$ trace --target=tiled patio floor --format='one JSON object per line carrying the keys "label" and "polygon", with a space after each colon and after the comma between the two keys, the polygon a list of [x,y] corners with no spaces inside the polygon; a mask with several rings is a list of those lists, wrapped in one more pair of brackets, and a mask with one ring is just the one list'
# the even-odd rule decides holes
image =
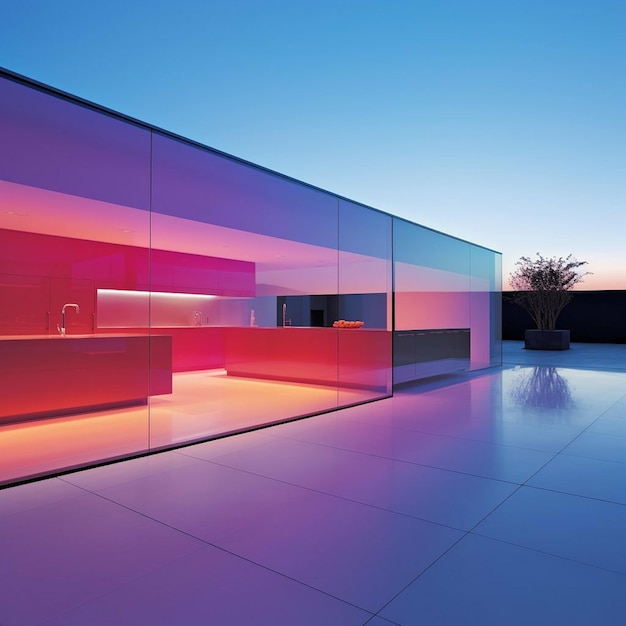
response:
{"label": "tiled patio floor", "polygon": [[472,625],[622,625],[626,618],[626,346],[576,344],[566,353],[526,352],[518,342],[505,342],[504,367],[403,388],[391,399],[178,450],[0,490],[0,625],[55,625],[197,624],[206,625]]}

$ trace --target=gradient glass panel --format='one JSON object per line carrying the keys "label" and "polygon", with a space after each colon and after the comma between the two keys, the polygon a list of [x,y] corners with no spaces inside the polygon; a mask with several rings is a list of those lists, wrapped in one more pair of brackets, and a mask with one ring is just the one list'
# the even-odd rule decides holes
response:
{"label": "gradient glass panel", "polygon": [[[3,401],[0,410],[0,484],[145,451],[148,446],[148,418],[147,399],[152,391],[167,389],[167,364],[160,363],[156,378],[150,376],[150,340],[147,334],[148,307],[144,307],[139,330],[100,326],[98,315],[98,294],[101,289],[146,290],[148,282],[150,135],[147,131],[39,90],[2,78],[0,82],[0,121],[3,144],[0,154],[0,377]],[[152,356],[158,362],[158,347],[153,345]]]}
{"label": "gradient glass panel", "polygon": [[312,303],[337,294],[337,198],[248,164],[155,133],[153,137],[152,252],[152,293],[150,307],[153,333],[173,338],[173,395],[151,399],[151,445],[153,449],[225,434],[337,407],[337,338],[332,329],[320,328],[312,317]]}
{"label": "gradient glass panel", "polygon": [[486,249],[471,245],[471,327],[472,331],[471,342],[471,369],[477,369],[501,364],[501,350],[501,255]]}
{"label": "gradient glass panel", "polygon": [[470,311],[470,244],[394,217],[394,314],[395,318],[394,347],[394,384],[444,373],[463,370],[469,368],[471,334]]}
{"label": "gradient glass panel", "polygon": [[196,222],[207,223],[245,233],[255,233],[290,242],[299,242],[331,249],[337,248],[337,199],[332,195],[247,163],[187,144],[155,133],[153,157],[154,168],[153,193],[153,210],[158,213]]}
{"label": "gradient glass panel", "polygon": [[502,254],[494,252],[494,284],[492,296],[492,309],[493,313],[492,320],[492,329],[493,343],[491,347],[491,366],[502,365],[502,352],[503,348],[502,343]]}
{"label": "gradient glass panel", "polygon": [[389,395],[391,391],[391,355],[392,345],[391,322],[391,290],[392,286],[391,243],[391,216],[345,200],[339,201],[339,290],[337,320],[339,326],[336,330],[339,343],[339,402],[342,406]]}

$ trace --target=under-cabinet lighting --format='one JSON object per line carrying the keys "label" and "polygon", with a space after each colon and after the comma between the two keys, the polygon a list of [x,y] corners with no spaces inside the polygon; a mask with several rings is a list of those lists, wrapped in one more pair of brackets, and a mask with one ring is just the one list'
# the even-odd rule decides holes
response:
{"label": "under-cabinet lighting", "polygon": [[98,296],[111,295],[118,296],[122,295],[131,297],[144,298],[150,296],[156,296],[168,299],[207,299],[207,300],[216,298],[216,295],[202,294],[166,292],[156,291],[123,290],[119,289],[97,289]]}

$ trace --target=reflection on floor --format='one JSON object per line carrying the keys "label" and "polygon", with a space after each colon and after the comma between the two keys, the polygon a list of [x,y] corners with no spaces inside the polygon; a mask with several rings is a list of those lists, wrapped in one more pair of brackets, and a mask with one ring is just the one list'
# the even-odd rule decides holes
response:
{"label": "reflection on floor", "polygon": [[220,371],[176,374],[174,380],[174,394],[154,398],[150,406],[151,428],[151,447],[157,448],[208,436],[242,430],[260,424],[270,424],[300,415],[307,415],[335,409],[339,404],[348,405],[373,399],[381,394],[372,391],[297,383],[231,377]]}
{"label": "reflection on floor", "polygon": [[626,345],[621,351],[622,371],[561,367],[556,356],[542,366],[513,345],[506,348],[504,367],[481,373],[433,380],[401,390],[394,398],[244,434],[0,491],[0,623],[9,625],[162,624],[383,625],[387,624],[486,625],[624,624],[626,603]]}
{"label": "reflection on floor", "polygon": [[224,370],[174,374],[173,394],[151,397],[150,404],[0,426],[0,485],[21,476],[36,476],[50,471],[83,466],[95,458],[112,459],[170,446],[177,443],[205,439],[212,436],[239,431],[261,424],[274,423],[296,416],[331,410],[337,407],[373,399],[382,394],[364,390],[238,378],[226,376]]}

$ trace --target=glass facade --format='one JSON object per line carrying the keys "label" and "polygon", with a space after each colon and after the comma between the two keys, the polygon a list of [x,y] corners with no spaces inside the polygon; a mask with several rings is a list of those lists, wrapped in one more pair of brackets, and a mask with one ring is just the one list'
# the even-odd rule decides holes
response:
{"label": "glass facade", "polygon": [[435,375],[478,369],[501,364],[501,255],[494,252],[442,234],[398,218],[394,218],[393,235],[394,265],[394,383],[401,383]]}
{"label": "glass facade", "polygon": [[0,411],[0,485],[212,438],[390,396],[394,384],[444,372],[500,364],[499,254],[421,227],[92,106],[4,72],[0,78],[0,296],[0,382],[3,401]]}

